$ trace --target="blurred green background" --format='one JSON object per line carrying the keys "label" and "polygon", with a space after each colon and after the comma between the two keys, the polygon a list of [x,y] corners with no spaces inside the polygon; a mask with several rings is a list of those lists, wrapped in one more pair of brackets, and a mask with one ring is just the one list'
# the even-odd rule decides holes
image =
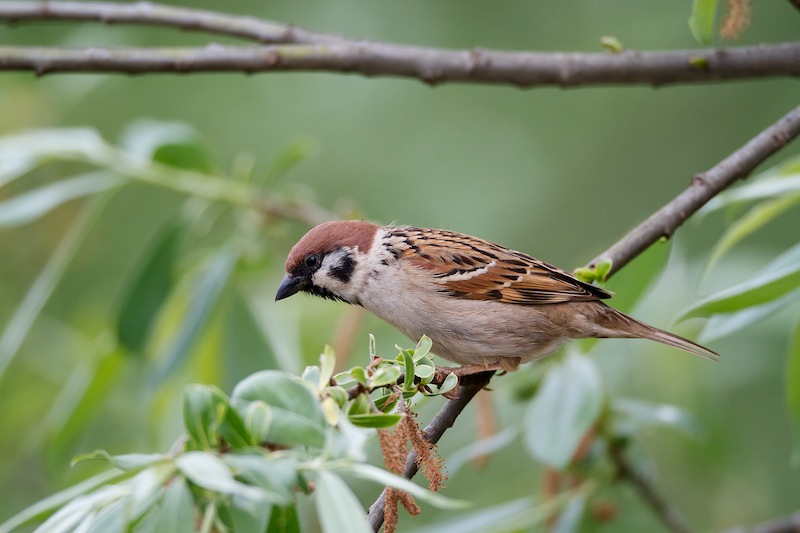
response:
{"label": "blurred green background", "polygon": [[[329,209],[374,220],[452,229],[494,240],[570,270],[585,263],[687,186],[691,175],[709,168],[797,104],[798,81],[784,79],[660,88],[626,87],[522,90],[499,86],[443,85],[433,89],[417,81],[316,73],[113,76],[3,74],[0,78],[0,135],[48,127],[92,127],[115,144],[138,119],[182,122],[194,129],[226,173],[254,164],[254,175],[263,175],[288,147],[299,147],[312,155],[269,185],[289,195],[310,198]],[[273,303],[286,252],[307,227],[295,222],[270,225],[254,253],[240,260],[185,366],[156,386],[148,372],[187,303],[186,294],[172,298],[144,357],[119,349],[113,337],[121,303],[160,233],[184,208],[184,195],[135,184],[114,195],[99,213],[42,312],[0,381],[0,519],[92,472],[92,466],[68,467],[72,455],[102,447],[113,453],[166,450],[179,433],[181,386],[194,381],[218,384],[226,390],[251,371],[272,366],[299,372],[336,335],[347,309],[343,305],[302,297]],[[641,341],[602,341],[593,351],[614,394],[679,405],[694,413],[705,430],[699,440],[659,430],[646,435],[637,451],[667,499],[697,528],[708,530],[757,521],[799,509],[800,478],[791,457],[795,447],[784,398],[784,373],[793,313],[787,311],[710,345],[725,357],[717,365]],[[654,50],[696,47],[687,25],[689,2],[621,1],[319,1],[229,2],[176,2],[174,4],[256,16],[356,38],[449,48],[486,48],[555,51],[599,51],[598,38],[612,34],[630,49]],[[702,323],[670,324],[672,316],[699,297],[746,278],[799,239],[800,215],[795,208],[740,245],[701,283],[705,255],[731,219],[725,213],[690,221],[673,242],[653,254],[670,260],[633,312],[639,318],[693,337]],[[0,324],[7,324],[86,201],[66,204],[33,223],[0,230]],[[164,29],[43,22],[0,29],[0,44],[88,46],[164,46],[236,41]],[[541,470],[517,439],[481,467],[465,465],[448,482],[447,494],[489,506],[540,492]],[[789,2],[756,3],[752,25],[737,44],[796,40],[800,15]],[[632,532],[662,527],[627,488],[606,495],[618,504],[616,518],[598,528]],[[491,397],[500,428],[515,425],[525,405],[515,399],[515,385],[533,370],[529,364],[519,375],[495,380]],[[368,331],[377,335],[379,352],[412,343],[370,315],[359,323],[351,360],[365,362]],[[608,284],[625,310],[624,287],[659,271],[656,259],[633,262]],[[445,459],[476,438],[473,409],[441,441]],[[60,163],[0,190],[0,200],[75,171]],[[216,226],[198,238],[179,266],[190,280],[195,259],[222,245]],[[448,518],[442,511],[426,509],[421,517],[401,522],[405,529]],[[796,143],[768,162],[773,165],[799,152]],[[377,494],[372,486],[359,491],[367,505]],[[423,416],[439,407],[432,399]],[[180,280],[185,294],[192,281]]]}

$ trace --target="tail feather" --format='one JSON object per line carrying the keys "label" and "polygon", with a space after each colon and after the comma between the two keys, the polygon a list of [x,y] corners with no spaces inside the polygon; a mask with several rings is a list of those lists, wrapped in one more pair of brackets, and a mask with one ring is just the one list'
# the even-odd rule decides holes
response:
{"label": "tail feather", "polygon": [[709,360],[717,361],[721,358],[719,354],[685,338],[654,327],[639,321],[617,310],[603,304],[606,310],[601,324],[602,330],[598,332],[598,337],[621,338],[644,338],[683,350]]}

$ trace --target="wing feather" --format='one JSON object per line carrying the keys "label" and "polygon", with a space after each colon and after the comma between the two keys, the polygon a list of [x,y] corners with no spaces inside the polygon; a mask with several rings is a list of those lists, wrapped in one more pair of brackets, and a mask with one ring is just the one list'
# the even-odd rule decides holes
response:
{"label": "wing feather", "polygon": [[565,271],[527,255],[478,238],[443,230],[400,227],[391,229],[392,236],[403,240],[407,245],[401,255],[417,267],[434,271],[436,283],[441,284],[441,290],[455,297],[479,300],[491,300],[520,305],[538,305],[577,301],[592,301],[611,297],[610,293],[598,287],[581,281]]}

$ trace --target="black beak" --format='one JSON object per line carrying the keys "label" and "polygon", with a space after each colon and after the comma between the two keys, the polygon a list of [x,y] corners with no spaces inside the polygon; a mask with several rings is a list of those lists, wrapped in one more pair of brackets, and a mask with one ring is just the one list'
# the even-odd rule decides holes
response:
{"label": "black beak", "polygon": [[291,274],[286,274],[283,279],[279,287],[275,297],[276,301],[292,296],[301,290],[304,284],[304,279],[301,277],[292,277]]}

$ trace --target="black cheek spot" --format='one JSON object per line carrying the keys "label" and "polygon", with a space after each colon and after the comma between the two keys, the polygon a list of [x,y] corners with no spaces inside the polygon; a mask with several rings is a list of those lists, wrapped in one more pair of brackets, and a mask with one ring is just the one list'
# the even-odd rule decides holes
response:
{"label": "black cheek spot", "polygon": [[350,254],[345,254],[340,263],[331,268],[330,272],[332,276],[344,283],[348,283],[352,276],[355,266],[355,261]]}

